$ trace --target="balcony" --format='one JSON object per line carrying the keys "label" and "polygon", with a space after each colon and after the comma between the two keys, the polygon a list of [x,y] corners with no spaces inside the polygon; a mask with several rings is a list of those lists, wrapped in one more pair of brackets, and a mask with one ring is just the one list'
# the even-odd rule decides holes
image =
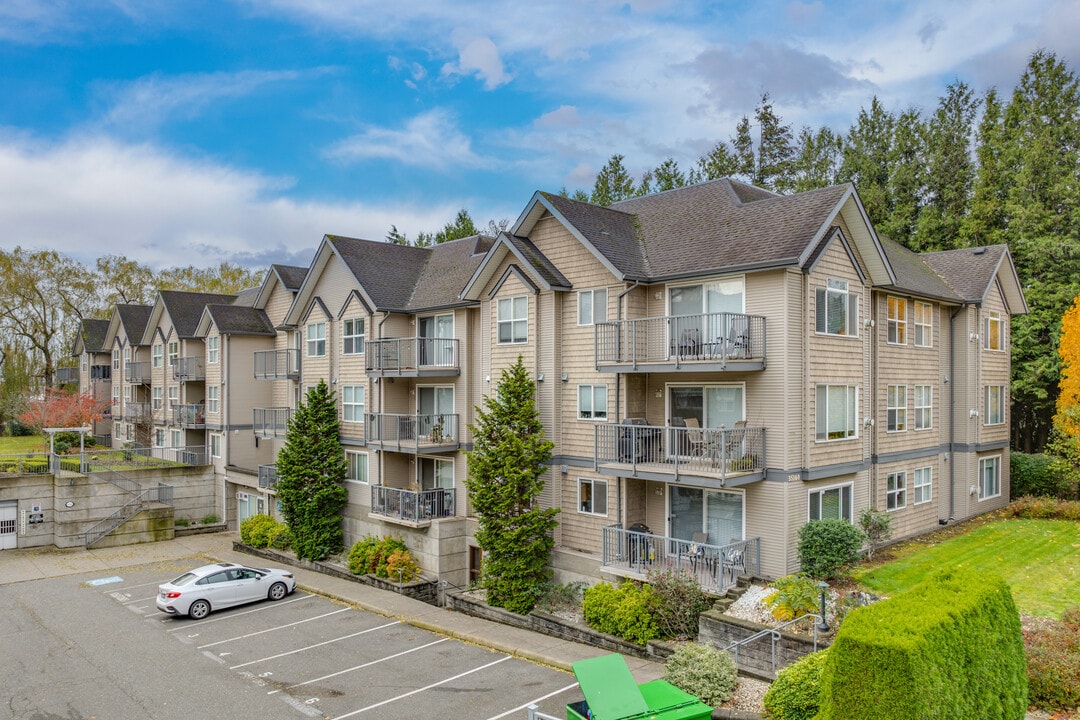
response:
{"label": "balcony", "polygon": [[107,365],[90,365],[90,378],[92,381],[107,380],[111,380],[111,366],[106,364]]}
{"label": "balcony", "polygon": [[172,407],[172,420],[174,425],[185,428],[200,429],[205,427],[205,404],[185,404]]}
{"label": "balcony", "polygon": [[460,375],[459,351],[459,343],[458,339],[418,337],[376,340],[368,341],[366,351],[366,371],[374,376],[428,377]]}
{"label": "balcony", "polygon": [[56,382],[61,385],[66,384],[77,383],[79,380],[79,369],[75,367],[56,368]]}
{"label": "balcony", "polygon": [[760,537],[724,545],[713,545],[625,529],[618,525],[602,527],[602,565],[608,573],[645,580],[649,571],[668,568],[686,571],[695,577],[702,591],[721,596],[743,576],[760,576]]}
{"label": "balcony", "polygon": [[255,351],[254,356],[254,379],[298,379],[300,375],[300,351],[296,349],[277,350]]}
{"label": "balcony", "polygon": [[605,475],[620,477],[629,477],[666,482],[681,482],[692,486],[709,488],[738,487],[764,479],[765,428],[761,427],[711,428],[698,428],[679,426],[653,426],[625,421],[621,424],[607,423],[594,428],[595,470]]}
{"label": "balcony", "polygon": [[275,488],[278,478],[276,465],[272,464],[267,465],[258,465],[258,485],[260,488],[271,489]]}
{"label": "balcony", "polygon": [[126,421],[138,424],[147,424],[151,422],[152,418],[151,407],[150,403],[142,402],[124,402],[123,417]]}
{"label": "balcony", "polygon": [[125,380],[130,383],[143,384],[151,384],[151,362],[127,362],[125,365]]}
{"label": "balcony", "polygon": [[709,313],[696,315],[671,316],[597,323],[594,330],[596,369],[602,372],[640,373],[677,371],[736,372],[762,370],[766,367],[766,319],[762,316],[727,313]]}
{"label": "balcony", "polygon": [[384,450],[416,454],[443,453],[456,450],[460,446],[459,427],[459,416],[455,414],[423,414],[413,415],[376,413],[368,415],[365,433],[367,446]]}
{"label": "balcony", "polygon": [[256,408],[252,411],[254,416],[253,425],[254,434],[258,437],[267,438],[285,438],[289,420],[291,416],[291,409],[286,407],[275,407],[273,408]]}
{"label": "balcony", "polygon": [[414,491],[373,484],[371,488],[371,514],[389,521],[413,527],[429,526],[432,520],[454,516],[454,489],[437,489],[421,491]]}
{"label": "balcony", "polygon": [[178,358],[176,363],[173,367],[173,375],[174,379],[184,382],[197,381],[201,381],[205,380],[205,361],[203,357],[194,356],[188,357]]}

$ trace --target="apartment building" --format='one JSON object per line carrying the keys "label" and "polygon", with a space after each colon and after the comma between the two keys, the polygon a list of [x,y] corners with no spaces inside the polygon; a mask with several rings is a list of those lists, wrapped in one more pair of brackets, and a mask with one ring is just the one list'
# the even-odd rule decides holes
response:
{"label": "apartment building", "polygon": [[[1008,252],[1004,245],[918,255],[876,234],[850,184],[783,197],[736,181],[720,180],[600,207],[538,191],[508,232],[420,248],[327,235],[308,268],[272,267],[250,302],[209,302],[201,311],[188,351],[207,368],[200,386],[205,415],[203,438],[223,485],[229,520],[275,510],[272,466],[291,413],[307,389],[324,379],[337,394],[350,493],[344,529],[349,542],[369,533],[401,535],[429,573],[458,586],[474,578],[482,563],[464,484],[473,413],[519,356],[536,379],[539,414],[555,447],[542,503],[561,509],[552,563],[559,579],[644,575],[651,565],[687,563],[709,589],[723,590],[731,570],[777,576],[798,570],[797,532],[811,518],[855,519],[868,506],[892,514],[895,537],[913,535],[1005,505],[1008,499],[1009,319],[1028,310]],[[156,316],[139,338],[169,337]],[[107,341],[124,350],[115,315]]]}
{"label": "apartment building", "polygon": [[149,427],[151,395],[149,365],[149,348],[142,345],[142,340],[153,307],[147,305],[118,304],[114,308],[104,340],[103,346],[110,352],[111,391],[112,445],[118,448],[126,444],[149,446],[151,439]]}
{"label": "apartment building", "polygon": [[106,446],[112,446],[112,409],[111,352],[104,342],[110,325],[109,320],[93,319],[82,319],[71,354],[78,361],[76,381],[81,390],[90,394],[98,401],[106,404],[107,413],[98,421],[94,421],[92,433],[96,443]]}

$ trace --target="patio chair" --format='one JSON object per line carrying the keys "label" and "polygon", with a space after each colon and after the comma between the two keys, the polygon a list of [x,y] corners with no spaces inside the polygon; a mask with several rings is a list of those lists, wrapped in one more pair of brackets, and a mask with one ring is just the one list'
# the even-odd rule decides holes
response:
{"label": "patio chair", "polygon": [[685,419],[686,433],[691,457],[707,460],[712,464],[716,464],[719,453],[717,441],[722,433],[714,429],[702,429],[697,418],[690,417]]}

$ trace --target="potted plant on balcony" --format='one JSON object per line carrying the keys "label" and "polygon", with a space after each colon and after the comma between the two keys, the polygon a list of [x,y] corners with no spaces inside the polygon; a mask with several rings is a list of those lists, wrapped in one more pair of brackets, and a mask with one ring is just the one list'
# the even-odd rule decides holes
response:
{"label": "potted plant on balcony", "polygon": [[440,443],[444,441],[442,418],[432,425],[430,435],[432,443]]}

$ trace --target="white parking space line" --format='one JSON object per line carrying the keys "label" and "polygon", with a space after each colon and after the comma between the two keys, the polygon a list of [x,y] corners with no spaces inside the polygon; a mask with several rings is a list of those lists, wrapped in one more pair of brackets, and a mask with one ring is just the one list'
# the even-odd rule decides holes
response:
{"label": "white parking space line", "polygon": [[[406,655],[441,643],[449,640],[451,638],[441,638],[441,639],[392,655],[343,670],[327,675],[292,685],[284,689],[288,690],[328,679],[371,666]],[[271,695],[281,692],[281,688],[267,693]]]}
{"label": "white parking space line", "polygon": [[168,580],[160,580],[162,581],[150,582],[126,586],[118,589],[123,590],[130,590],[143,587],[152,586],[158,586],[168,582]]}
{"label": "white parking space line", "polygon": [[325,614],[286,624],[274,627],[267,628],[240,636],[219,641],[196,647],[200,650],[231,642],[244,639],[271,632],[292,627],[352,610],[346,607]]}
{"label": "white parking space line", "polygon": [[[285,605],[317,597],[314,595],[306,595],[290,600],[280,601],[251,610],[223,615],[201,621],[191,622],[186,622],[176,627],[167,629],[167,632],[182,631],[225,620],[257,612],[281,607]],[[167,622],[178,616],[169,615],[161,620]]]}
{"label": "white parking space line", "polygon": [[474,669],[426,686],[357,710],[339,716],[333,720],[342,720],[405,698],[432,688],[440,686],[471,674],[480,671],[498,664],[510,659],[513,656],[506,656],[497,660]]}
{"label": "white parking space line", "polygon": [[402,621],[395,621],[389,623],[337,638],[294,650],[232,666],[228,669],[233,670],[255,664],[276,659],[340,641],[345,640],[379,630],[398,625]]}
{"label": "white parking space line", "polygon": [[513,714],[519,714],[522,710],[526,710],[531,705],[537,704],[542,701],[554,696],[575,688],[579,685],[576,682],[565,687],[542,696],[496,716],[491,717],[487,720],[499,720]]}

